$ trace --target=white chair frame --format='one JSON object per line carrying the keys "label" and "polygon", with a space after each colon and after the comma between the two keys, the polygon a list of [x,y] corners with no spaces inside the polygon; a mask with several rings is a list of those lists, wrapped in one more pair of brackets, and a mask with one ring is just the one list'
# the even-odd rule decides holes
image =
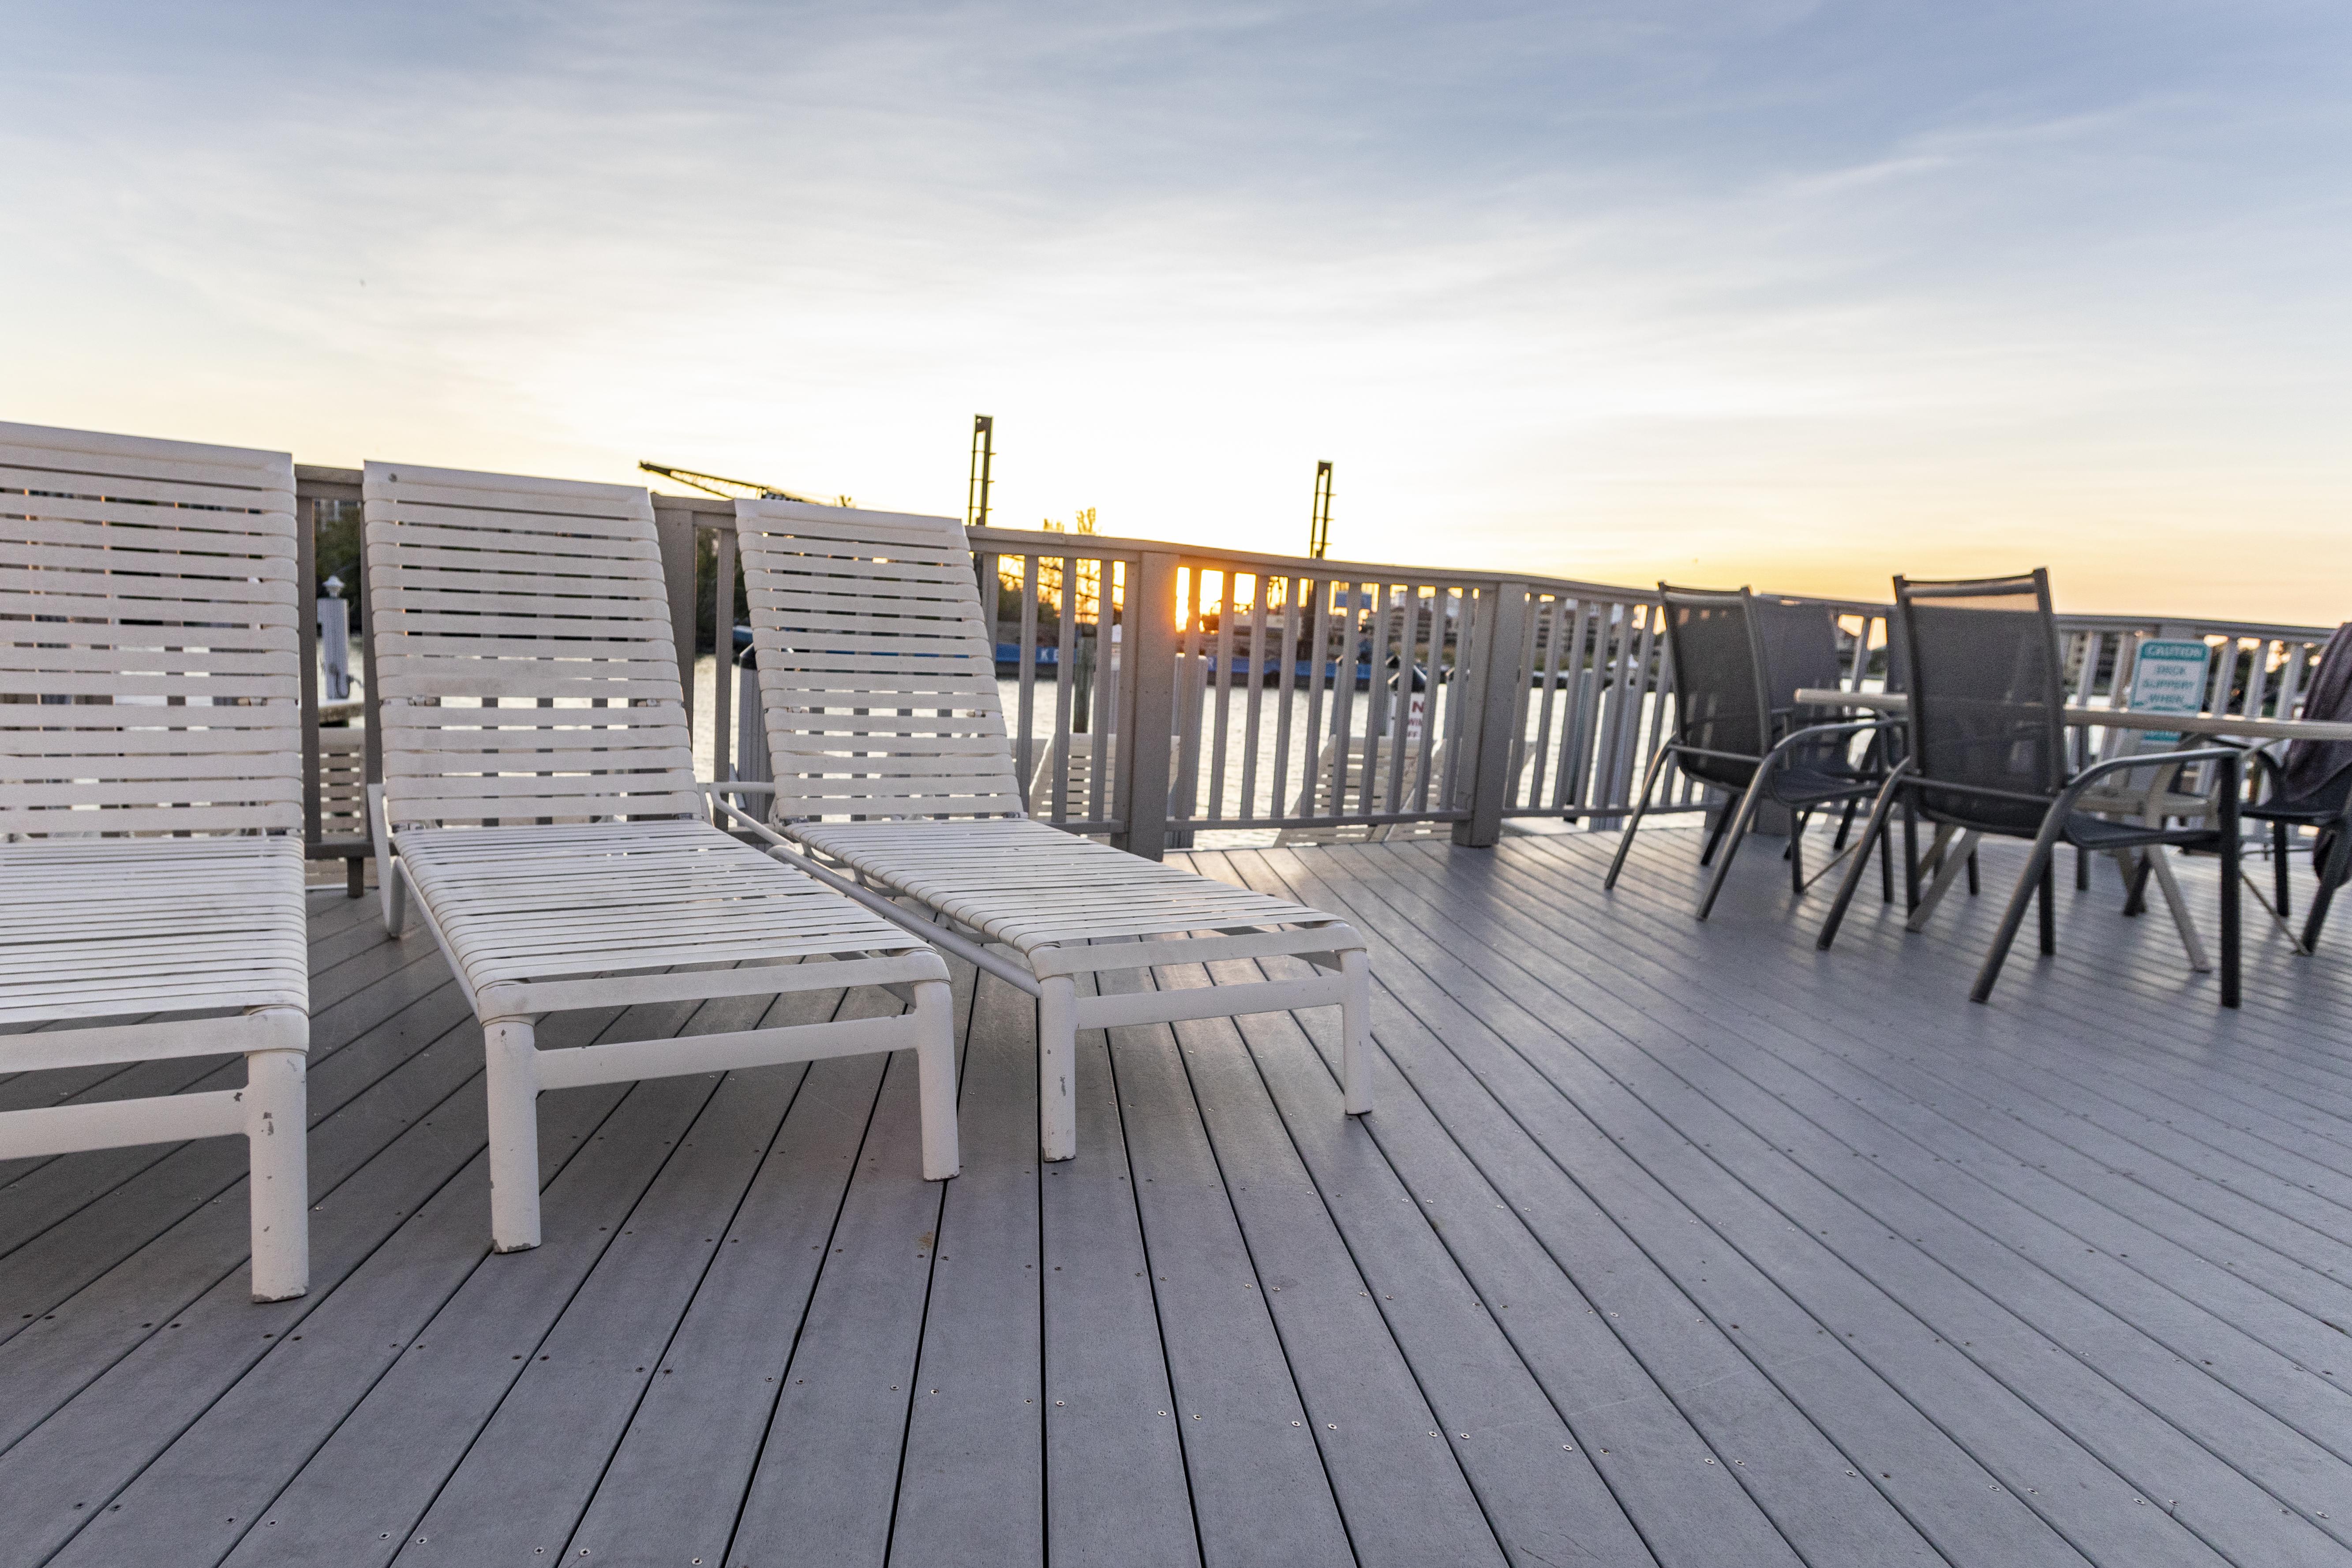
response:
{"label": "white chair frame", "polygon": [[213,1136],[243,1135],[248,1142],[252,1297],[261,1302],[301,1296],[309,1286],[305,1065],[310,1031],[300,807],[299,687],[292,462],[288,455],[0,423],[0,1073],[242,1053],[247,1082],[238,1089],[0,1111],[0,1158],[28,1158]]}
{"label": "white chair frame", "polygon": [[[957,1173],[952,1009],[946,963],[925,942],[714,828],[691,768],[685,707],[649,498],[646,489],[370,463],[363,482],[370,603],[383,730],[384,782],[369,792],[385,922],[397,934],[412,894],[485,1030],[493,1240],[500,1252],[536,1247],[541,1237],[536,1098],[540,1090],[909,1048],[918,1051],[925,1177],[941,1181]],[[909,1005],[902,1015],[541,1050],[536,1024],[549,1013],[646,1003],[795,993],[866,985],[886,988]]]}
{"label": "white chair frame", "polygon": [[[730,817],[769,840],[772,852],[1039,1000],[1040,1152],[1051,1163],[1076,1153],[1076,1039],[1077,1030],[1337,1005],[1342,1010],[1342,1089],[1349,1114],[1371,1110],[1369,958],[1363,940],[1339,917],[1132,857],[1029,819],[1024,813],[995,685],[993,654],[964,533],[954,521],[766,500],[738,501],[735,518],[750,598],[772,784],[736,787],[745,795],[773,791],[767,823],[720,802]],[[1307,976],[1193,988],[1080,994],[1081,979],[1159,966],[1293,955],[1311,965]]]}

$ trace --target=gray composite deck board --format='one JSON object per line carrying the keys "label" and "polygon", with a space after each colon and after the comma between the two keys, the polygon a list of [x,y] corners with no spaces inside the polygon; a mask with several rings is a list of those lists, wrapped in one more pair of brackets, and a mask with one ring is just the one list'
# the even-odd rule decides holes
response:
{"label": "gray composite deck board", "polygon": [[[1097,1568],[1168,1568],[1202,1562],[1179,1423],[1157,1413],[1176,1409],[1159,1322],[1158,1300],[1107,1041],[1101,1030],[1079,1034],[1076,1093],[1080,1159],[1054,1165],[1040,1183],[1044,1381],[1041,1397],[1046,1491],[1049,1562]],[[1024,1157],[1034,1161],[1036,1146],[1034,1101]],[[1019,1005],[1034,1027],[1034,1004],[1021,994]]]}
{"label": "gray composite deck board", "polygon": [[[1843,1131],[1855,1149],[1922,1193],[1934,1191],[1938,1204],[2055,1275],[2074,1282],[2083,1295],[2143,1328],[2193,1363],[2227,1346],[2222,1377],[2259,1406],[2291,1422],[2304,1436],[2342,1450],[2352,1444],[2352,1412],[2344,1392],[2303,1370],[2294,1358],[2297,1353],[2324,1367],[2342,1342],[2335,1331],[2232,1274],[2207,1263],[2159,1233],[2060,1184],[2032,1163],[1982,1158],[1947,1113],[1875,1083],[1847,1082],[1859,1070],[1834,1056],[1819,1071],[1832,1091],[1860,1103],[1866,1094],[1884,1135],[1873,1136],[1873,1121],[1851,1121]],[[1999,1278],[2000,1266],[1970,1268],[1972,1279]],[[2148,1269],[2159,1258],[2165,1265],[2160,1278]]]}
{"label": "gray composite deck board", "polygon": [[[520,1373],[415,1528],[402,1561],[464,1563],[509,1561],[562,1550],[650,1381],[676,1374],[664,1353],[685,1307],[723,1246],[731,1216],[803,1075],[787,1070],[702,1077],[711,1091],[683,1134],[641,1154],[660,1163],[653,1181],[605,1241],[594,1265],[532,1352],[516,1352]],[[683,1034],[756,1027],[768,999],[752,996],[702,1005]],[[606,1134],[584,1147],[581,1159],[598,1160],[629,1157]]]}
{"label": "gray composite deck board", "polygon": [[823,1263],[880,1084],[882,1063],[864,1056],[813,1063],[733,1220],[728,1240],[683,1314],[663,1364],[676,1370],[650,1383],[583,1515],[562,1548],[572,1561],[583,1548],[593,1562],[663,1563],[700,1555],[708,1564],[724,1562],[745,1489],[777,1403],[805,1303]]}
{"label": "gray composite deck board", "polygon": [[[1885,1084],[1866,1085],[1857,1081],[1850,1097],[1853,1104],[1859,1105],[1864,1093],[1871,1089],[1878,1089],[1873,1104],[1892,1104],[1899,1107],[1910,1103],[1902,1095],[1886,1093]],[[2013,1131],[2022,1123],[2013,1104],[2000,1108],[2002,1113],[1991,1125],[1996,1135]],[[1932,1088],[1927,1091],[1941,1100],[1962,1100],[1970,1093],[1966,1081],[1948,1081],[1939,1089]],[[1823,1058],[1829,1072],[1857,1076],[1861,1070],[1841,1058],[1832,1056]],[[2033,1157],[2030,1163],[2038,1166],[2054,1149],[2046,1144],[2026,1146],[2021,1152]],[[1894,1071],[1898,1075],[1916,1072],[1908,1064],[1895,1063]],[[2179,1219],[2189,1217],[2175,1213],[2171,1217]],[[1753,1009],[1753,997],[1748,1004]],[[2067,1131],[2080,1131],[2077,1126]]]}
{"label": "gray composite deck board", "polygon": [[[2209,1542],[2237,1529],[2269,1530],[2279,1550],[2296,1551],[2301,1531],[2272,1529],[2277,1502],[2167,1426],[2116,1417],[2114,1384],[2069,1361],[2053,1365],[2044,1358],[2064,1347],[2064,1341],[2034,1333],[2024,1321],[1981,1292],[1961,1272],[1922,1258],[1908,1239],[1873,1234],[1846,1197],[1814,1191],[1790,1177],[1784,1161],[1757,1157],[1735,1139],[1717,1143],[1718,1157],[1738,1157],[1744,1178],[1781,1212],[1810,1230],[1836,1235],[1839,1253],[1951,1342],[1975,1346],[1976,1359],[2141,1489],[2198,1497],[2204,1511],[2198,1519]],[[1658,1109],[1685,1130],[1705,1130],[1717,1106],[1692,1103],[1698,1090],[1667,1086],[1645,1090],[1654,1101],[1672,1095]],[[1675,1042],[1644,1015],[1617,1020],[1624,1033],[1651,1035],[1646,1049],[1656,1058],[1670,1053]],[[1564,968],[1549,976],[1555,989],[1585,985]],[[2130,1336],[2118,1336],[2120,1349],[2110,1352],[2108,1371],[2130,1354]],[[1545,957],[1521,952],[1522,973],[1544,969]],[[1845,1179],[1849,1188],[1869,1183],[1875,1173],[1864,1169]],[[1587,995],[1583,1005],[1607,1010]],[[1500,973],[1499,956],[1487,964]]]}
{"label": "gray composite deck board", "polygon": [[[1328,1020],[1263,1014],[1239,1022],[1269,1094],[1432,1410],[1436,1436],[1451,1446],[1504,1551],[1516,1563],[1640,1563],[1654,1560],[1540,1381],[1484,1303],[1391,1157],[1398,1133],[1385,1115],[1379,1131],[1343,1119],[1331,1046],[1318,1056],[1301,1025],[1318,1041],[1337,1037]],[[1410,1116],[1412,1101],[1393,1098],[1385,1103]],[[1233,978],[1246,980],[1251,965],[1234,964]]]}
{"label": "gray composite deck board", "polygon": [[966,1173],[944,1191],[930,1292],[914,1381],[889,1553],[890,1562],[948,1568],[1037,1560],[1045,1540],[1040,1258],[1034,1027],[1032,999],[995,977],[980,975],[971,1002],[959,1079],[960,1133]]}
{"label": "gray composite deck board", "polygon": [[943,1195],[941,1185],[921,1180],[914,1061],[909,1052],[890,1056],[825,1258],[789,1359],[727,1561],[757,1568],[804,1561],[876,1563],[887,1557]]}
{"label": "gray composite deck board", "polygon": [[[2137,1245],[2145,1262],[2151,1253],[2178,1255],[2164,1275],[2166,1289],[2186,1294],[2221,1292],[2231,1310],[2256,1308],[2259,1321],[2283,1326],[2300,1317],[2276,1299],[2263,1303],[2245,1274],[2265,1272],[2271,1288],[2303,1283],[2302,1296],[2341,1302],[2340,1288],[2332,1279],[2314,1279],[2304,1261],[2273,1254],[2269,1270],[2248,1269],[2256,1255],[2241,1234],[2219,1228],[2201,1215],[2168,1205],[2151,1213],[2152,1194],[2139,1190],[2163,1173],[2142,1152],[2120,1150],[2120,1167],[2086,1159],[2063,1138],[2080,1135],[2088,1113],[2057,1122],[2055,1132],[2027,1132],[2014,1102],[1979,1105],[1977,1118],[1960,1120],[1976,1088],[1964,1077],[1927,1078],[1921,1064],[1900,1060],[1875,1065],[1880,1082],[1860,1081],[1861,1068],[1835,1056],[1825,1058],[1827,1073],[1857,1079],[1846,1090],[1857,1106],[1867,1093],[1876,1120],[1893,1117],[1915,1129],[1937,1158],[1965,1163],[1979,1181],[2018,1192],[2021,1199],[2088,1240],[2095,1231],[2119,1258],[2128,1259]],[[2176,1245],[2183,1234],[2231,1255],[2232,1270],[2208,1264]],[[1979,1129],[1998,1142],[1990,1151],[2014,1158],[1984,1160],[1987,1145],[1967,1146]],[[1952,1184],[1963,1196],[1975,1191],[1973,1183]],[[2098,1201],[2092,1190],[2103,1192],[2115,1206]],[[2194,1196],[2194,1181],[2180,1189]],[[2308,1330],[2316,1321],[2300,1316]],[[2119,1169],[2128,1184],[2116,1181]]]}
{"label": "gray composite deck board", "polygon": [[[598,1159],[591,1143],[576,1143],[544,1194],[546,1241],[530,1253],[482,1259],[454,1293],[421,1325],[322,1446],[273,1499],[226,1561],[235,1563],[386,1563],[398,1552],[529,1363],[541,1352],[546,1332],[656,1172],[638,1162]],[[714,1089],[707,1079],[664,1080],[626,1089],[611,1116],[598,1124],[610,1137],[633,1142],[682,1135]]]}
{"label": "gray composite deck board", "polygon": [[[2166,1491],[2192,1489],[2182,1483],[2200,1479],[2208,1532],[2224,1536],[2240,1526],[2261,1529],[2267,1519],[2275,1523],[2275,1503],[2254,1489],[2239,1485],[2239,1478],[2205,1461],[2208,1457],[2183,1447],[2162,1425],[2135,1425],[2128,1454],[2119,1454],[2114,1441],[2105,1442],[2105,1450],[2135,1470],[2140,1482]],[[2074,1375],[2074,1369],[2063,1366],[2028,1381],[2021,1364],[2033,1347],[2021,1343],[2011,1346],[2010,1378],[2067,1414],[2095,1447],[2103,1441],[2096,1416],[2106,1391]],[[1630,1034],[1658,1032],[1645,1014],[1632,1009],[1620,1025]],[[1551,976],[1555,987],[1585,985],[1590,966],[1572,972],[1565,968]],[[2272,1529],[2273,1549],[2291,1552],[2301,1531]],[[1882,1250],[1867,1234],[1858,1234],[1843,1244],[1849,1250],[1866,1254]],[[1978,1319],[1974,1333],[1980,1355],[1998,1322]],[[1457,899],[1445,907],[1444,919],[1454,923],[1470,918],[1467,905]],[[1906,1260],[1898,1256],[1881,1261],[1874,1271],[1893,1280]],[[1947,1296],[1938,1290],[1934,1299],[1948,1316],[1954,1306],[1966,1304],[1967,1294]],[[2155,1367],[2141,1367],[2142,1373],[2160,1378],[2176,1364],[2171,1357],[2161,1357]],[[1840,1206],[1815,1205],[1811,1218],[1843,1219]],[[1695,1111],[1669,1112],[1685,1131],[1699,1123]],[[1768,1164],[1750,1178],[1759,1182],[1780,1182],[1781,1173]],[[1521,963],[1539,971],[1547,961],[1542,955],[1519,954]],[[1649,998],[1644,1006],[1654,1012],[1672,1012],[1662,995]],[[1848,1187],[1865,1184],[1875,1173],[1865,1170],[1845,1180]],[[2116,1336],[2125,1355],[2132,1349],[2133,1336]],[[2222,1441],[2247,1441],[2249,1435],[2242,1430],[2229,1434]],[[1499,971],[1503,959],[1471,958]],[[1515,940],[1498,930],[1492,932],[1501,943]],[[1913,1287],[1915,1302],[1927,1295]],[[1475,936],[1466,932],[1462,942],[1475,942]]]}
{"label": "gray composite deck board", "polygon": [[[2122,1168],[2184,1206],[2198,1208],[2217,1224],[2254,1234],[2279,1234],[2279,1223],[2343,1226],[2344,1215],[2308,1190],[2290,1190],[2254,1166],[2224,1154],[2209,1154],[2185,1135],[2173,1135],[2164,1129],[2141,1129],[2138,1143],[2102,1124],[2100,1111],[2112,1096],[2077,1084],[2062,1084],[2035,1065],[2016,1060],[1990,1060],[1984,1072],[2026,1091],[2005,1106],[2022,1123],[2057,1135],[2087,1154],[2106,1154],[2102,1168]],[[2283,1232],[2289,1237],[2281,1256],[2309,1261],[2313,1243],[2329,1249],[2326,1268],[2343,1268],[2343,1245],[2325,1232]],[[2189,1107],[2177,1107],[2173,1118],[2199,1125],[2210,1139],[2233,1130]],[[2224,1158],[2238,1169],[2234,1180],[2217,1165]],[[2254,1142],[2238,1132],[2239,1148]],[[1956,1093],[1967,1093],[1967,1085],[1955,1083]],[[2292,1211],[2279,1214],[2279,1204],[2288,1204]]]}
{"label": "gray composite deck board", "polygon": [[[1813,1227],[1759,1199],[1738,1173],[1711,1167],[1746,1134],[1738,1125],[1697,1126],[1660,1117],[1604,1068],[1634,1066],[1613,1034],[1587,1029],[1578,1038],[1594,1059],[1558,1052],[1543,1064],[1582,1113],[1545,1131],[1556,1138],[1589,1121],[1594,1135],[1583,1143],[1553,1144],[1563,1163],[1605,1157],[1606,1144],[1617,1142],[1686,1200],[1728,1246],[1738,1247],[1794,1296],[1825,1332],[1847,1339],[1858,1352],[1878,1365],[1895,1352],[1901,1388],[1942,1426],[1957,1435],[2021,1501],[2044,1491],[2096,1499],[2128,1488],[2033,1412],[2001,1396],[2006,1385],[1969,1363],[1906,1353],[1915,1346],[1932,1346],[1937,1338],[1880,1282],[1852,1268]],[[1515,1014],[1464,967],[1447,977],[1454,989],[1496,1013],[1514,1049],[1530,1050],[1551,1032],[1527,1014]],[[2177,1533],[2160,1526],[2137,1545],[2140,1561],[2210,1561]],[[1891,1462],[1853,1466],[1892,1489],[1896,1480]],[[1529,1112],[1542,1110],[1545,1096],[1529,1092],[1519,1101]],[[2083,1550],[2086,1543],[2055,1517],[2051,1522]],[[1773,1148],[1763,1144],[1764,1175],[1772,1176]],[[1685,1119],[1706,1112],[1696,1105],[1678,1109]],[[1399,954],[1397,973],[1403,976],[1411,961]],[[1389,897],[1402,905],[1410,895],[1397,889]]]}
{"label": "gray composite deck board", "polygon": [[[1174,1403],[1165,1415],[1183,1444],[1202,1557],[1211,1567],[1270,1561],[1307,1565],[1355,1562],[1325,1463],[1254,1261],[1167,1026],[1138,1026],[1108,1030],[1115,1090],[1120,1102]],[[1111,973],[1105,982],[1138,983],[1134,975]]]}
{"label": "gray composite deck board", "polygon": [[[1258,1276],[1261,1295],[1276,1325],[1357,1556],[1362,1564],[1503,1563],[1502,1548],[1437,1423],[1348,1245],[1307,1173],[1233,1022],[1200,1019],[1173,1026],[1181,1060]],[[1207,975],[1195,969],[1168,973],[1166,982],[1208,984]]]}
{"label": "gray composite deck board", "polygon": [[[261,1308],[245,1300],[243,1149],[225,1139],[0,1166],[0,1566],[332,1561],[677,1563],[2338,1563],[2352,1556],[2352,1065],[2341,932],[2299,961],[2250,907],[2246,1007],[2227,1016],[2185,965],[2162,910],[2126,922],[2111,869],[2061,900],[2059,954],[2016,953],[1989,1008],[1964,994],[2019,851],[1987,845],[1984,898],[1952,897],[1916,937],[1867,889],[1830,955],[1811,947],[1825,889],[1795,905],[1767,855],[1738,868],[1712,922],[1690,921],[1696,835],[1645,832],[1613,897],[1597,887],[1613,835],[1514,836],[1491,853],[1418,844],[1199,852],[1197,869],[1346,913],[1372,944],[1379,1110],[1360,1122],[1339,1114],[1336,1014],[1128,1027],[1080,1039],[1078,1161],[1037,1164],[1032,1000],[958,964],[964,1177],[921,1183],[909,1055],[551,1094],[541,1106],[548,1245],[514,1258],[488,1253],[479,1034],[428,937],[384,940],[373,900],[311,899],[313,1291]],[[554,1019],[549,1046],[825,1016],[843,998],[815,994]],[[237,1081],[239,1063],[214,1059],[0,1079],[0,1106],[189,1090]],[[1171,987],[1297,973],[1295,959],[1108,978]],[[2213,868],[2188,863],[2191,904],[2210,929]]]}
{"label": "gray composite deck board", "polygon": [[[1507,1083],[1515,1064],[1486,1052],[1475,1075],[1449,1054],[1474,1047],[1470,1019],[1439,1018],[1444,1039],[1412,1040],[1413,1023],[1399,1017],[1420,1093],[1550,1256],[1582,1274],[1594,1311],[1676,1398],[1678,1406],[1709,1441],[1698,1462],[1715,1459],[1813,1561],[1898,1561],[1921,1550],[1920,1537],[2000,1542],[2003,1561],[2046,1561],[2055,1539],[1997,1494],[1970,1461],[1848,1352],[1826,1344],[1828,1331],[1694,1222],[1696,1214],[1665,1197],[1614,1142],[1572,1113],[1546,1115],[1541,1090],[1525,1082],[1511,1099],[1529,1125],[1516,1122],[1482,1083]],[[1905,1479],[1902,1486],[1822,1487],[1821,1479],[1874,1479],[1898,1456]],[[1804,1369],[1797,1404],[1769,1395],[1769,1377],[1785,1366]],[[1673,1493],[1649,1509],[1687,1528]],[[1381,970],[1385,984],[1409,981],[1402,957]],[[1611,1210],[1592,1201],[1594,1189],[1611,1194]],[[1381,1117],[1378,1135],[1391,1138],[1391,1119]]]}

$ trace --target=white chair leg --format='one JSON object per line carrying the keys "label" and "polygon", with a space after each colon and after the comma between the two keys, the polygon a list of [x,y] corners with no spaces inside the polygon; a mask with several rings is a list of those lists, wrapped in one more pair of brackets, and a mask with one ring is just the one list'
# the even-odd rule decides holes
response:
{"label": "white chair leg", "polygon": [[536,1098],[539,1090],[534,1026],[527,1020],[505,1017],[485,1025],[491,1215],[494,1248],[502,1253],[529,1249],[540,1244],[539,1160]]}
{"label": "white chair leg", "polygon": [[[253,1300],[266,1302],[299,1298],[307,1292],[309,1268],[308,1228],[306,1054],[302,1049],[286,1048],[247,1052],[244,1105],[250,1168],[251,1290]],[[307,1018],[292,1013],[291,1018],[307,1037]]]}
{"label": "white chair leg", "polygon": [[1955,881],[1964,873],[1969,854],[1975,849],[1979,835],[1968,831],[1956,832],[1948,825],[1940,825],[1927,861],[1936,866],[1934,880],[1906,921],[1906,931],[1916,933],[1924,930],[1934,911]]}
{"label": "white chair leg", "polygon": [[378,872],[380,900],[383,923],[388,933],[395,937],[402,936],[406,921],[406,892],[394,848],[383,805],[383,786],[378,784],[365,786],[370,826]]}
{"label": "white chair leg", "polygon": [[1343,1040],[1342,1050],[1344,1110],[1349,1115],[1368,1114],[1373,1108],[1372,1065],[1370,1026],[1370,967],[1368,952],[1360,949],[1341,952],[1339,958],[1344,988],[1342,1005]]}
{"label": "white chair leg", "polygon": [[2168,862],[2159,847],[2151,847],[2147,851],[2151,868],[2167,901],[2193,972],[2210,973],[2213,965],[2203,946],[2188,907]]}
{"label": "white chair leg", "polygon": [[1075,1099],[1076,1040],[1076,993],[1074,981],[1066,975],[1044,979],[1038,1010],[1041,1159],[1049,1163],[1072,1159],[1077,1151]]}
{"label": "white chair leg", "polygon": [[915,984],[913,1011],[919,1035],[918,1056],[924,1170],[925,1180],[944,1181],[961,1173],[955,1074],[954,1014],[950,986],[944,981],[927,981]]}

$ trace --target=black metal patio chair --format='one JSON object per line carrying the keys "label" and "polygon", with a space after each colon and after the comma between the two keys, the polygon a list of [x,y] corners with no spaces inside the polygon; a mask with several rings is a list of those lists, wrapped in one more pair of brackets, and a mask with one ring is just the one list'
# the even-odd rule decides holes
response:
{"label": "black metal patio chair", "polygon": [[1850,760],[1854,735],[1885,728],[1886,720],[1838,721],[1833,712],[1798,707],[1791,698],[1801,685],[1835,686],[1840,682],[1834,618],[1826,605],[1755,597],[1750,592],[1684,589],[1660,584],[1674,673],[1676,727],[1650,760],[1637,802],[1603,883],[1612,889],[1669,757],[1687,776],[1738,795],[1737,809],[1720,814],[1701,854],[1701,865],[1714,867],[1695,913],[1706,920],[1759,806],[1768,798],[1792,813],[1790,858],[1792,889],[1801,895],[1806,888],[1801,843],[1803,821],[1816,808],[1869,797],[1878,787],[1882,773]]}
{"label": "black metal patio chair", "polygon": [[[2254,751],[2263,794],[2242,815],[2271,825],[2277,917],[2283,923],[2291,918],[2288,852],[2292,837],[2306,826],[2315,831],[2311,860],[2318,881],[2304,929],[2294,939],[2302,954],[2314,952],[2336,890],[2352,878],[2352,742],[2290,742],[2282,760],[2265,750]],[[2352,622],[2339,627],[2323,651],[2303,705],[2303,718],[2352,722]]]}
{"label": "black metal patio chair", "polygon": [[[1974,1002],[1987,1001],[2030,903],[2039,903],[2041,952],[2055,952],[2053,858],[2059,841],[2096,852],[2175,847],[2216,850],[2221,854],[2221,1005],[2239,1005],[2239,805],[2243,752],[2227,745],[2116,758],[2069,773],[2060,645],[2044,569],[2026,576],[1945,582],[1893,581],[1909,655],[1909,755],[1891,772],[1816,944],[1830,947],[1855,890],[1874,836],[1899,798],[1949,834],[1936,881],[1910,918],[1909,930],[1919,930],[1980,836],[2032,838],[2033,847],[1969,994]],[[2218,774],[2215,809],[2203,823],[2179,826],[2109,820],[2077,809],[2082,795],[2098,782],[2125,770],[2212,764]]]}

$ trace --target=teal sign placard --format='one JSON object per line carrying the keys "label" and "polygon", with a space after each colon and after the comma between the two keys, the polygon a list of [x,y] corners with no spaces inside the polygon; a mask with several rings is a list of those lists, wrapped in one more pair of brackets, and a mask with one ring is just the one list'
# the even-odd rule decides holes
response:
{"label": "teal sign placard", "polygon": [[[2191,714],[2202,711],[2210,655],[2210,646],[2200,639],[2151,639],[2139,643],[2128,707],[2137,712]],[[2145,742],[2173,743],[2181,738],[2179,731],[2148,731],[2144,734]]]}

